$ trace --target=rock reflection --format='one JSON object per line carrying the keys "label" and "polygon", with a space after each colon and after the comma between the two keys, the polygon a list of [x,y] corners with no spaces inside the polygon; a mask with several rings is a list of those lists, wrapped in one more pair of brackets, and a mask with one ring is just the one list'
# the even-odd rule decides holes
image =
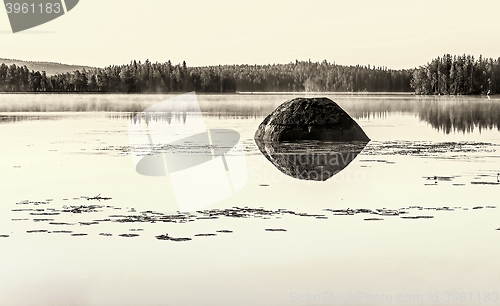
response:
{"label": "rock reflection", "polygon": [[287,142],[265,142],[256,139],[256,143],[259,149],[266,158],[279,170],[283,173],[294,178],[304,180],[325,181],[341,171],[351,163],[366,146],[369,142],[335,142],[313,141]]}

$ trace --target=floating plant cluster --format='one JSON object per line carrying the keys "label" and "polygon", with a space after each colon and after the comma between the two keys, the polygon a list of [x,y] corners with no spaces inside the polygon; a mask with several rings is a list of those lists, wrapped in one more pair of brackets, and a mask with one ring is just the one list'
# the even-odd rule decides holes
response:
{"label": "floating plant cluster", "polygon": [[[324,211],[328,211],[333,213],[333,215],[349,215],[364,214],[377,215],[377,217],[372,217],[363,219],[366,221],[378,221],[385,220],[380,216],[389,217],[398,217],[402,219],[431,219],[435,217],[431,215],[407,215],[414,211],[446,211],[451,212],[459,209],[464,210],[468,210],[468,208],[456,207],[446,207],[448,206],[439,207],[407,206],[396,210],[383,208],[379,209],[353,209],[349,208],[345,209],[324,209]],[[493,209],[497,207],[493,206],[476,206],[472,208],[473,210],[486,208],[487,209]]]}
{"label": "floating plant cluster", "polygon": [[[17,207],[11,210],[19,214],[24,213],[30,216],[21,218],[12,218],[12,221],[27,221],[31,220],[39,226],[47,224],[47,228],[34,228],[26,230],[27,234],[43,233],[48,234],[67,234],[73,236],[86,236],[90,234],[80,231],[84,227],[95,226],[104,223],[138,224],[143,223],[185,223],[203,220],[214,220],[222,218],[243,218],[278,219],[285,215],[318,219],[330,219],[326,214],[312,214],[294,211],[287,209],[271,209],[244,207],[235,207],[223,209],[208,209],[191,212],[164,213],[150,210],[139,212],[132,208],[125,212],[119,214],[113,213],[117,210],[125,211],[125,209],[102,203],[97,204],[94,202],[108,201],[112,198],[99,196],[92,197],[85,197],[73,198],[73,200],[86,200],[91,202],[78,205],[63,205],[60,209],[51,207],[41,208],[41,206],[48,206],[54,200],[50,199],[43,201],[23,201],[16,203]],[[398,217],[402,219],[431,219],[435,217],[430,212],[444,211],[467,210],[469,208],[455,207],[434,207],[410,206],[397,209],[378,208],[380,209],[356,208],[337,209],[327,208],[322,211],[331,213],[335,216],[345,216],[361,214],[371,215],[364,221],[382,221],[387,217]],[[155,236],[158,240],[180,242],[192,240],[196,237],[208,237],[233,233],[230,229],[221,229],[211,233],[201,233],[195,234],[191,237],[177,237],[171,236],[167,233]],[[64,220],[56,220],[60,217],[80,215],[90,215],[98,212],[101,217],[103,213],[108,217],[84,221],[68,222]],[[140,236],[139,232],[144,232],[143,228],[129,228],[129,233],[121,233],[116,236],[131,238]],[[263,229],[268,232],[286,232],[286,229],[269,227]],[[473,206],[472,210],[497,208],[494,206]],[[114,236],[108,232],[100,232],[98,236],[107,237]],[[429,177],[428,179],[448,180],[447,178],[437,177]],[[0,235],[0,238],[8,238],[10,235]],[[77,233],[73,231],[74,226],[79,229]]]}
{"label": "floating plant cluster", "polygon": [[[473,179],[469,184],[476,185],[500,185],[500,173],[494,172],[493,170],[492,174],[473,174]],[[428,181],[433,181],[430,183],[426,183],[423,185],[430,186],[436,186],[440,182],[453,182],[456,178],[460,178],[461,176],[456,175],[454,176],[428,176],[422,178]],[[464,186],[464,183],[452,183],[453,186]]]}
{"label": "floating plant cluster", "polygon": [[387,141],[383,142],[373,141],[366,146],[361,155],[401,155],[425,157],[431,157],[450,158],[454,159],[463,157],[468,158],[470,153],[474,153],[495,152],[498,148],[497,144],[490,143],[469,141],[455,142],[439,142],[439,143],[419,141]]}
{"label": "floating plant cluster", "polygon": [[[262,208],[237,207],[222,209],[207,209],[189,213],[178,212],[171,214],[149,210],[147,211],[137,212],[134,208],[130,208],[127,212],[118,214],[113,212],[122,208],[95,202],[107,201],[113,198],[98,195],[94,197],[80,196],[71,200],[86,200],[91,202],[79,205],[64,205],[59,209],[51,207],[41,208],[52,203],[52,199],[41,201],[34,201],[24,200],[15,204],[23,208],[13,208],[12,212],[28,214],[32,221],[39,225],[43,224],[48,225],[50,229],[30,229],[25,232],[29,234],[40,233],[53,233],[68,234],[72,236],[84,236],[88,234],[66,229],[62,230],[52,229],[61,226],[71,227],[77,225],[79,230],[84,226],[91,226],[103,223],[120,223],[124,224],[151,223],[185,223],[203,220],[211,220],[223,218],[259,218],[263,219],[280,218],[284,215],[292,215],[302,217],[310,217],[320,219],[327,219],[328,217],[324,215],[312,214],[297,212],[285,209],[271,210]],[[56,218],[72,215],[100,213],[100,214],[108,212],[107,217],[88,221],[69,222],[56,220]],[[194,238],[182,237],[173,237],[167,233],[155,236],[159,240],[164,240],[180,242],[192,240]],[[217,236],[217,234],[231,234],[233,230],[222,229],[211,233],[203,233],[195,234],[194,237],[204,237]],[[118,234],[119,237],[137,237],[141,235],[136,232],[142,232],[143,228],[132,228],[128,231],[136,233],[126,233]],[[111,232],[100,232],[99,236],[107,237],[114,236]],[[287,231],[280,228],[265,228],[264,231]],[[12,218],[11,221],[29,221],[30,218]],[[10,235],[0,235],[6,239]]]}

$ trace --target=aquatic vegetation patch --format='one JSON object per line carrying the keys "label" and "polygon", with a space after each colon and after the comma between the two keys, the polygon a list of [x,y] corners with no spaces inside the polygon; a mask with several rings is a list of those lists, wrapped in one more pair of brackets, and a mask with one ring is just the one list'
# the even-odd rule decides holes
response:
{"label": "aquatic vegetation patch", "polygon": [[55,230],[57,231],[52,231],[49,233],[70,233],[68,234],[73,233],[73,231],[65,230]]}
{"label": "aquatic vegetation patch", "polygon": [[155,236],[158,240],[168,240],[177,242],[188,241],[193,240],[190,238],[180,238],[170,237],[167,232],[167,234]]}
{"label": "aquatic vegetation patch", "polygon": [[456,159],[462,158],[466,159],[470,158],[470,153],[488,153],[497,152],[499,145],[492,143],[468,141],[450,142],[437,142],[415,141],[386,141],[382,142],[378,141],[371,141],[364,149],[361,153],[361,155],[399,155],[425,157],[434,157]]}
{"label": "aquatic vegetation patch", "polygon": [[433,216],[401,216],[401,218],[406,219],[430,219],[435,217]]}
{"label": "aquatic vegetation patch", "polygon": [[[457,206],[453,207],[445,206],[434,207],[414,206],[402,207],[398,209],[384,208],[347,208],[343,209],[335,208],[326,208],[322,210],[331,214],[330,218],[327,214],[314,214],[294,211],[286,208],[272,209],[267,209],[263,207],[235,207],[220,209],[216,208],[200,210],[193,212],[185,212],[167,213],[149,210],[138,212],[132,208],[121,214],[112,213],[117,209],[122,208],[111,205],[92,204],[86,205],[63,205],[59,208],[49,207],[37,209],[36,205],[41,202],[24,200],[15,205],[33,205],[20,209],[12,209],[13,213],[20,214],[28,214],[32,217],[32,221],[37,223],[46,222],[51,226],[72,226],[79,225],[80,227],[99,226],[103,224],[124,223],[168,223],[179,224],[193,222],[212,222],[221,218],[242,219],[258,219],[267,220],[280,219],[285,216],[296,217],[307,217],[319,220],[327,220],[333,217],[365,214],[370,216],[362,219],[366,221],[381,221],[387,219],[381,217],[399,217],[403,219],[432,219],[436,216],[422,214],[423,211],[445,211],[452,212],[457,209],[468,210],[469,208]],[[70,230],[27,229],[25,233],[48,233],[71,234],[71,236],[88,236],[85,232],[74,233]],[[75,217],[79,215],[92,214],[96,213],[107,214],[99,219],[70,222],[56,218]],[[118,237],[139,237],[138,231],[147,233],[147,229],[140,227],[133,227],[128,229],[129,233],[115,233]],[[159,240],[182,241],[191,241],[192,237],[173,237],[166,234],[154,236]],[[194,234],[193,237],[213,237],[220,233],[233,233],[232,229],[221,229],[211,233],[203,233]],[[437,180],[447,182],[455,178],[451,176],[425,176],[425,180]],[[493,209],[497,206],[490,205],[470,207],[472,210],[485,209]],[[265,227],[265,231],[286,232],[284,228]],[[115,235],[109,232],[100,232],[98,236],[109,237]],[[12,218],[11,221],[29,221],[31,218]],[[81,196],[72,199],[74,201],[90,198]],[[51,218],[38,217],[42,215],[55,216]],[[96,195],[91,201],[100,201]],[[417,210],[418,214],[412,212]]]}

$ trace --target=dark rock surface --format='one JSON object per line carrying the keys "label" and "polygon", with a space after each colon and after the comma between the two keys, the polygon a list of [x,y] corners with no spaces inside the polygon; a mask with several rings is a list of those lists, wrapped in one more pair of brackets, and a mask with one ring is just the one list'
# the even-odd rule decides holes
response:
{"label": "dark rock surface", "polygon": [[362,141],[368,141],[370,140],[364,132],[354,120],[339,106],[333,101],[327,98],[296,98],[283,103],[279,106],[270,114],[269,114],[259,126],[254,137],[264,141],[285,141],[310,140],[351,141],[357,140]]}

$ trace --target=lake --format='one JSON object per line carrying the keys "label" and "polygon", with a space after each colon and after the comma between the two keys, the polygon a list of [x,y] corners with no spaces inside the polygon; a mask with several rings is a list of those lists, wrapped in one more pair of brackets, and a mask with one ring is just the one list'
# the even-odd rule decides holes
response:
{"label": "lake", "polygon": [[[391,305],[459,305],[498,304],[500,287],[499,260],[500,212],[497,206],[500,187],[500,97],[424,97],[408,95],[357,95],[329,93],[325,95],[299,93],[293,94],[197,95],[200,109],[158,118],[140,114],[147,108],[179,95],[57,95],[0,94],[0,172],[0,272],[0,300],[2,305]],[[260,146],[252,137],[265,116],[286,100],[301,96],[328,96],[354,118],[372,140],[367,144],[302,142],[275,147]],[[188,136],[209,129],[210,145],[199,146],[193,141],[139,146],[134,141],[166,128],[174,131],[187,130]],[[324,177],[309,172],[289,158],[303,155],[318,160],[342,162]],[[137,165],[150,149],[162,159],[151,165],[168,165],[155,175],[140,175]],[[208,161],[174,170],[168,156],[175,159],[190,154],[212,154]],[[219,161],[222,178],[212,179],[212,168],[201,168]],[[233,148],[223,146],[230,135],[236,135]],[[220,185],[227,179],[233,183],[229,187]],[[206,187],[214,192],[205,196]],[[174,135],[177,141],[186,135]]]}

